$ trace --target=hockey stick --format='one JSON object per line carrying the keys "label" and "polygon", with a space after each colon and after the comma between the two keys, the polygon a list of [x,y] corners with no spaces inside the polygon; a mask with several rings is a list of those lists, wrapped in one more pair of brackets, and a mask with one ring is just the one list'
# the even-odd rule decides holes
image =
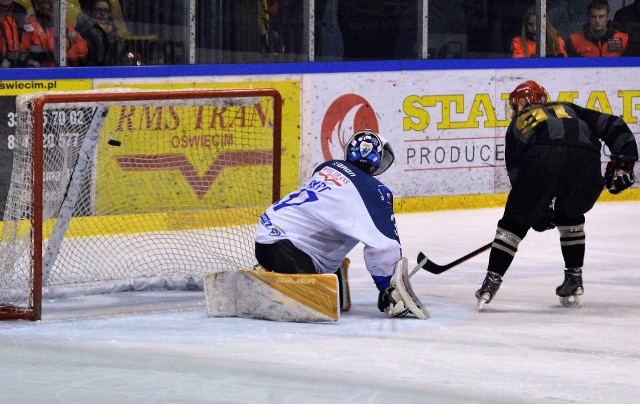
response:
{"label": "hockey stick", "polygon": [[[423,255],[425,254],[420,253],[418,257],[418,265],[409,273],[408,278],[410,278],[424,265],[428,262],[428,260],[426,256]],[[422,258],[419,257],[422,256]]]}
{"label": "hockey stick", "polygon": [[469,259],[491,248],[493,241],[456,260],[448,264],[444,265],[439,265],[427,259],[425,264],[421,264],[425,261],[426,257],[421,251],[418,255],[417,260],[421,267],[431,273],[436,274],[440,274],[457,265],[468,260]]}

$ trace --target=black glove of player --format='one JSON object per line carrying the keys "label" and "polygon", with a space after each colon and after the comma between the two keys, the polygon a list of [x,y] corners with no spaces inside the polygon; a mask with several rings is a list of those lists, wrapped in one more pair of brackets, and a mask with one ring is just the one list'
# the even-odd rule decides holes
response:
{"label": "black glove of player", "polygon": [[556,226],[555,201],[555,197],[554,200],[548,205],[548,209],[538,214],[535,219],[535,222],[532,226],[533,229],[538,232],[543,232],[547,230],[554,229]]}
{"label": "black glove of player", "polygon": [[633,185],[635,181],[635,177],[633,171],[635,161],[625,157],[626,156],[612,156],[612,160],[607,164],[604,177],[607,188],[611,194],[617,194]]}

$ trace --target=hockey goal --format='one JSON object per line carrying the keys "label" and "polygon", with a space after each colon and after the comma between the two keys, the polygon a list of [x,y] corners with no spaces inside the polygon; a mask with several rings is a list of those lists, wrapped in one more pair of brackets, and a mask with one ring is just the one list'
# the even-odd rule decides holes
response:
{"label": "hockey goal", "polygon": [[16,102],[18,118],[11,182],[0,235],[0,319],[40,319],[43,299],[79,294],[158,289],[201,289],[205,272],[252,267],[255,263],[253,237],[258,218],[264,208],[280,197],[280,175],[282,98],[275,89],[189,90],[164,91],[146,90],[100,90],[70,93],[47,93],[19,96]]}

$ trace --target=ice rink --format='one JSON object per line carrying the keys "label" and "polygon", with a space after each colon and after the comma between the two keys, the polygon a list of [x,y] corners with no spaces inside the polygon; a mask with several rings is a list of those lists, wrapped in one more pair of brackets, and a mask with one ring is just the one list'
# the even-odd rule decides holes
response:
{"label": "ice rink", "polygon": [[[156,293],[125,293],[45,302],[42,322],[12,321],[0,322],[0,401],[10,403],[185,403],[202,402],[247,403],[545,403],[550,402],[637,403],[640,392],[640,202],[599,203],[586,215],[587,251],[584,270],[585,290],[582,309],[561,308],[554,290],[563,280],[563,266],[557,230],[527,235],[495,299],[478,313],[474,294],[485,275],[488,252],[437,276],[421,270],[412,277],[413,288],[430,311],[431,319],[387,318],[376,308],[377,291],[363,263],[360,247],[351,253],[350,279],[353,307],[336,322],[316,324],[282,323],[248,319],[207,317],[203,292],[163,292],[168,310],[162,310],[155,301]],[[491,241],[502,209],[483,209],[397,215],[401,240],[412,270],[418,251],[423,251],[435,262],[443,265]]]}

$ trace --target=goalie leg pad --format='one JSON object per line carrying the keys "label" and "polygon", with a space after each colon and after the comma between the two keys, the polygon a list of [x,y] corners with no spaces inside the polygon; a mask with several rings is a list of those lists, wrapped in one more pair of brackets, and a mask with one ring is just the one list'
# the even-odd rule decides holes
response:
{"label": "goalie leg pad", "polygon": [[239,270],[210,273],[205,276],[205,294],[209,317],[236,317],[263,319],[277,321],[309,322],[336,321],[339,317],[338,285],[336,274],[284,274],[260,270]]}
{"label": "goalie leg pad", "polygon": [[409,282],[408,267],[408,262],[406,257],[402,257],[396,264],[396,267],[390,284],[395,288],[393,293],[397,293],[404,304],[404,307],[417,317],[421,319],[425,319],[429,318],[429,314],[427,310],[414,292]]}

